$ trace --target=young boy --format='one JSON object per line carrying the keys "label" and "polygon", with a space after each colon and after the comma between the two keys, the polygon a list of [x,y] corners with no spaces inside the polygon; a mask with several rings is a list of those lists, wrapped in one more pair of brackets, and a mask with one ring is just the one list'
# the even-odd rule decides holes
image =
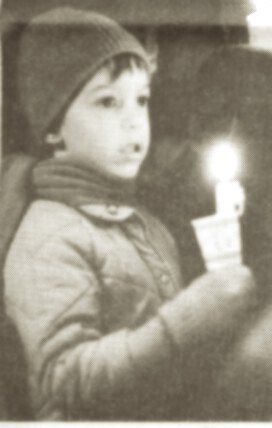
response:
{"label": "young boy", "polygon": [[94,13],[68,8],[50,10],[34,19],[26,29],[21,41],[18,70],[20,96],[40,153],[51,152],[52,156],[38,162],[33,171],[32,181],[33,199],[19,227],[11,245],[4,271],[6,312],[16,327],[23,343],[28,369],[28,378],[33,416],[40,420],[167,420],[188,418],[197,390],[203,394],[212,370],[220,366],[222,352],[226,352],[237,336],[252,307],[254,292],[252,275],[245,267],[201,276],[185,289],[174,242],[164,226],[135,202],[135,182],[150,145],[150,131],[148,109],[151,76],[148,55],[133,37],[111,20]]}

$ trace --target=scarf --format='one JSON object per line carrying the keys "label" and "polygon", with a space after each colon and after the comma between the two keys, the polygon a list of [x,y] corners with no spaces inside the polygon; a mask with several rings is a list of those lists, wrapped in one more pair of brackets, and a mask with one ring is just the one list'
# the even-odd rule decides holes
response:
{"label": "scarf", "polygon": [[88,166],[81,165],[76,159],[66,157],[64,158],[55,158],[38,163],[33,170],[32,178],[33,192],[35,199],[47,199],[53,201],[61,202],[71,206],[78,207],[84,205],[95,204],[135,206],[135,180],[127,180],[109,177]]}

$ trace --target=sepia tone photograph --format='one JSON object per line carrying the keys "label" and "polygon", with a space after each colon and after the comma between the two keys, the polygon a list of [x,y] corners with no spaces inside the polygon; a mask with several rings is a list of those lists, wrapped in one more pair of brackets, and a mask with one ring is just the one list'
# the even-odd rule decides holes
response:
{"label": "sepia tone photograph", "polygon": [[272,171],[272,0],[1,0],[1,166],[0,191],[0,422],[266,422],[272,419]]}

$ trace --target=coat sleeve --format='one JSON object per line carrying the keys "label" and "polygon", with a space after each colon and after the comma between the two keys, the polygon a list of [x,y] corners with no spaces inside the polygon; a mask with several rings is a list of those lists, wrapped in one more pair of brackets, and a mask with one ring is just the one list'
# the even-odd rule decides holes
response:
{"label": "coat sleeve", "polygon": [[216,276],[207,275],[198,280],[199,284],[183,291],[173,300],[162,306],[156,316],[135,330],[124,329],[103,335],[103,316],[101,302],[101,290],[98,276],[79,246],[60,234],[50,239],[34,254],[29,255],[16,278],[16,267],[12,267],[12,279],[6,293],[7,308],[18,329],[26,351],[33,406],[37,418],[59,420],[78,419],[84,415],[90,419],[130,419],[151,417],[160,412],[167,397],[187,394],[196,373],[207,367],[212,355],[213,367],[220,358],[216,353],[213,340],[217,340],[217,350],[231,340],[247,309],[247,299],[238,299],[234,296],[220,299],[208,292],[207,298],[204,302],[202,289],[210,283],[220,283]]}

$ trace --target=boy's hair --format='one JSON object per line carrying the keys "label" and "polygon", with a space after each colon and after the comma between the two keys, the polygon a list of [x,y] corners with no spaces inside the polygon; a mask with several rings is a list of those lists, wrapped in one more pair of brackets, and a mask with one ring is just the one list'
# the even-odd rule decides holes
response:
{"label": "boy's hair", "polygon": [[105,62],[102,66],[104,69],[104,67],[108,69],[110,73],[110,75],[113,81],[117,79],[122,73],[123,72],[127,70],[132,70],[135,65],[138,69],[145,70],[150,74],[150,70],[147,66],[145,62],[139,57],[133,54],[123,54],[117,55],[113,57],[106,61]]}
{"label": "boy's hair", "polygon": [[113,71],[113,76],[118,74],[120,69],[130,66],[132,59],[121,59],[121,57],[132,56],[140,59],[134,61],[139,65],[145,64],[146,68],[150,68],[150,61],[147,52],[135,37],[110,19],[97,13],[66,7],[60,7],[43,13],[32,20],[23,32],[19,48],[18,71],[18,86],[20,99],[33,133],[38,144],[42,144],[46,134],[52,125],[83,86],[97,71],[102,65],[110,61],[110,67]]}

